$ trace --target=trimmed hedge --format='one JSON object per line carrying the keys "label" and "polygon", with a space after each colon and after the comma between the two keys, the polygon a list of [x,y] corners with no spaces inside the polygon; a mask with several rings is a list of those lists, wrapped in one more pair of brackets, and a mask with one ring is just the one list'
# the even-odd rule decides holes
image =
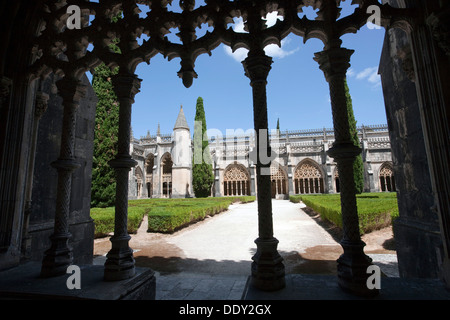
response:
{"label": "trimmed hedge", "polygon": [[[240,197],[224,197],[173,199],[148,199],[130,200],[128,204],[128,233],[135,233],[139,227],[144,215],[148,214],[148,232],[152,232],[171,233],[194,222],[202,220],[207,216],[212,216],[220,212],[227,210],[230,204],[237,202],[245,203],[255,201],[255,196],[242,196]],[[106,208],[91,208],[90,213],[95,225],[95,238],[106,236],[114,231],[114,207]]]}
{"label": "trimmed hedge", "polygon": [[244,197],[205,198],[199,199],[173,199],[168,205],[152,207],[148,215],[148,232],[152,232],[171,233],[184,227],[192,223],[202,220],[208,216],[212,216],[228,209],[229,205],[235,202],[240,202],[244,203],[254,201],[256,197],[249,197]]}
{"label": "trimmed hedge", "polygon": [[[392,223],[398,216],[398,207],[396,193],[365,193],[357,195],[357,203],[360,233],[363,234],[392,225]],[[300,195],[290,196],[290,201],[296,203],[302,201],[304,204],[320,214],[321,218],[329,221],[338,227],[342,229],[342,222],[340,198],[340,194],[328,194],[326,195]]]}
{"label": "trimmed hedge", "polygon": [[[94,237],[97,238],[106,236],[114,231],[115,207],[108,207],[106,208],[91,208],[90,213],[91,217],[94,221],[95,228]],[[144,216],[149,210],[149,208],[141,207],[128,207],[128,224],[127,228],[129,233],[135,233],[139,227],[140,224]]]}

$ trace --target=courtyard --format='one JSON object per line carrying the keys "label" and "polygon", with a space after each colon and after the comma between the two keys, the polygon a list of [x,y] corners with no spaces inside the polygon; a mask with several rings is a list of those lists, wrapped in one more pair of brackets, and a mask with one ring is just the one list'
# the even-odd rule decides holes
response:
{"label": "courtyard", "polygon": [[[131,235],[130,246],[133,249],[137,267],[148,267],[156,272],[156,300],[235,300],[243,297],[252,262],[251,258],[256,252],[255,238],[257,234],[257,206],[256,202],[231,204],[228,210],[171,234],[155,233],[147,232],[147,217],[146,215],[136,234]],[[343,252],[339,242],[339,231],[307,209],[303,203],[293,203],[287,200],[272,200],[275,238],[279,240],[278,250],[283,258],[287,275],[336,275],[336,261]],[[392,227],[365,234],[362,240],[366,242],[366,252],[381,269],[384,276],[398,277],[396,254],[393,244]],[[111,245],[108,237],[94,240],[94,263],[103,265]]]}

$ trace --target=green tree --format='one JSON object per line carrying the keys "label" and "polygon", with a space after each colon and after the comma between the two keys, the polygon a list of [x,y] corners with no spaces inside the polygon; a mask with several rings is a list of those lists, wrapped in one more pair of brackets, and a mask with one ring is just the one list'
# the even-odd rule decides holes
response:
{"label": "green tree", "polygon": [[[96,108],[93,163],[92,174],[91,201],[91,207],[104,207],[113,206],[115,201],[115,191],[116,187],[115,172],[107,163],[115,157],[117,150],[119,115],[119,104],[113,88],[112,80],[112,76],[118,73],[118,66],[112,70],[103,63],[95,68],[92,83],[93,89],[97,95],[98,101]],[[109,45],[113,52],[120,53],[118,45],[117,47],[118,39]]]}
{"label": "green tree", "polygon": [[[347,109],[349,121],[349,125],[353,142],[356,146],[360,147],[360,142],[359,140],[356,126],[357,122],[355,119],[353,110],[352,101],[351,94],[350,96],[348,85],[345,79],[345,85],[347,105]],[[364,166],[361,153],[356,158],[353,166],[355,185],[357,194],[362,194],[364,187]]]}
{"label": "green tree", "polygon": [[214,180],[214,177],[212,169],[212,162],[210,156],[208,141],[206,133],[206,120],[202,97],[198,97],[196,107],[194,134],[193,138],[194,142],[194,152],[192,173],[193,175],[193,187],[194,193],[197,198],[208,197],[211,192],[211,187]]}

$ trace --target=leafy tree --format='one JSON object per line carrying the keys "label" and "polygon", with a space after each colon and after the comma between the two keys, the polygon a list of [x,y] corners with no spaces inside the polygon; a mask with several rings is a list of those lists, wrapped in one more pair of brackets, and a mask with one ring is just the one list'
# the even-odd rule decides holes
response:
{"label": "leafy tree", "polygon": [[[353,111],[352,100],[349,90],[348,85],[345,79],[345,85],[347,105],[347,109],[349,121],[349,125],[353,143],[360,148],[360,143],[356,127],[357,122],[355,119]],[[354,178],[355,182],[356,192],[358,194],[362,194],[364,187],[364,166],[361,153],[356,158],[353,165]]]}
{"label": "leafy tree", "polygon": [[[197,198],[208,197],[211,192],[211,187],[214,180],[208,142],[206,134],[206,121],[202,97],[198,97],[197,101],[195,118],[196,124],[194,128],[194,155],[192,172],[193,176],[193,187],[194,193]],[[197,124],[201,121],[201,126]],[[199,161],[200,157],[202,161]]]}
{"label": "leafy tree", "polygon": [[[113,88],[112,80],[112,76],[118,73],[118,66],[112,70],[103,63],[95,68],[92,83],[93,89],[97,95],[98,101],[96,108],[93,161],[92,176],[91,199],[91,207],[104,207],[113,206],[115,202],[115,191],[116,187],[115,170],[107,163],[114,158],[117,150],[119,119],[119,104]],[[111,50],[117,53],[121,53],[119,47],[117,46],[118,40],[110,44]]]}

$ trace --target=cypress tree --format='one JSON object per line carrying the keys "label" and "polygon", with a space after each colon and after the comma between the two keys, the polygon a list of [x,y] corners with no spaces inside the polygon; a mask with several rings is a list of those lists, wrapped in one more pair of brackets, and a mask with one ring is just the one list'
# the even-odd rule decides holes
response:
{"label": "cypress tree", "polygon": [[[347,109],[349,121],[349,125],[352,138],[354,145],[360,147],[360,142],[359,140],[356,126],[357,122],[355,119],[353,110],[352,101],[351,94],[350,96],[348,85],[345,79],[345,85],[347,105]],[[358,194],[362,194],[364,187],[364,166],[361,153],[356,158],[353,165],[354,178],[355,182],[356,192]]]}
{"label": "cypress tree", "polygon": [[[92,83],[93,89],[97,95],[98,101],[96,108],[94,142],[94,148],[92,174],[91,201],[91,207],[104,207],[113,206],[115,202],[115,191],[116,187],[115,170],[107,163],[115,157],[117,151],[119,116],[119,104],[114,91],[111,77],[118,73],[118,66],[112,70],[103,63],[95,68]],[[120,53],[119,47],[117,46],[118,40],[112,42],[110,47],[113,52]],[[114,21],[121,17],[114,17]]]}
{"label": "cypress tree", "polygon": [[[194,128],[194,155],[192,172],[193,176],[193,187],[194,193],[197,198],[208,197],[211,192],[211,187],[214,180],[207,136],[206,135],[206,120],[202,97],[198,97],[197,101],[195,118],[196,124]],[[202,125],[198,125],[200,121]],[[201,162],[199,160],[201,156]]]}

